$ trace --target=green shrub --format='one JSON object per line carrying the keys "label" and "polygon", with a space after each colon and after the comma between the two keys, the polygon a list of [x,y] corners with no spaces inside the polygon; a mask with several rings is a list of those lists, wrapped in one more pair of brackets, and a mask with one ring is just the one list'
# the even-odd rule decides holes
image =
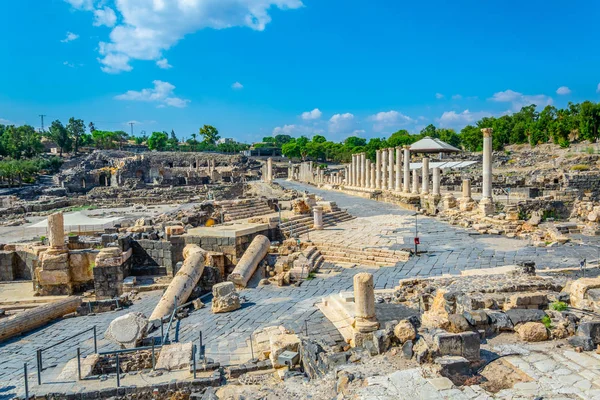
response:
{"label": "green shrub", "polygon": [[550,329],[552,325],[551,324],[551,318],[547,315],[545,315],[542,319],[541,321],[547,329]]}
{"label": "green shrub", "polygon": [[555,311],[561,312],[566,310],[568,307],[569,306],[565,303],[560,301],[556,301],[550,304],[550,308]]}
{"label": "green shrub", "polygon": [[585,150],[586,153],[589,154],[594,154],[595,152],[594,148],[590,146],[591,147],[587,147]]}

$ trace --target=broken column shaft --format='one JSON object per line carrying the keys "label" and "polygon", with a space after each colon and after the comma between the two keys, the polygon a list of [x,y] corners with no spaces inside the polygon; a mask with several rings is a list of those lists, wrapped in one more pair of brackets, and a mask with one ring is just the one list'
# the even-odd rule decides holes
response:
{"label": "broken column shaft", "polygon": [[185,247],[183,252],[184,258],[183,264],[167,288],[154,310],[149,320],[155,327],[159,326],[162,319],[170,315],[177,306],[185,303],[197,284],[204,270],[206,254],[204,250],[197,245],[190,244]]}
{"label": "broken column shaft", "polygon": [[353,276],[355,304],[355,329],[359,332],[364,333],[371,332],[377,329],[379,324],[377,322],[375,315],[375,300],[373,275],[369,273],[359,273]]}
{"label": "broken column shaft", "polygon": [[246,250],[233,271],[228,277],[228,280],[234,282],[237,286],[246,287],[248,282],[256,270],[261,260],[267,255],[270,245],[269,239],[263,235],[257,235]]}

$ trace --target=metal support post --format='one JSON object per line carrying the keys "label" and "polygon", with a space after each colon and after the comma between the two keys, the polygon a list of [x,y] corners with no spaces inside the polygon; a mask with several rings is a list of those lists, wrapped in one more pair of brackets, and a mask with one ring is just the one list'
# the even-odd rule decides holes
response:
{"label": "metal support post", "polygon": [[78,346],[77,351],[77,358],[78,376],[78,380],[81,380],[81,363],[80,358],[81,352],[80,354],[80,349]]}
{"label": "metal support post", "polygon": [[117,383],[117,387],[120,387],[120,364],[119,355],[117,352],[116,357],[116,365]]}

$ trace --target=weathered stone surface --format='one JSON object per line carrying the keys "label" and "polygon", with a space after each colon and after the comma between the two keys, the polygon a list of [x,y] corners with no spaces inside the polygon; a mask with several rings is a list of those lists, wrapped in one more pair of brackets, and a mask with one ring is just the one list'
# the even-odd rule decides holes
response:
{"label": "weathered stone surface", "polygon": [[600,277],[596,278],[581,278],[571,283],[570,290],[570,302],[573,307],[575,307],[593,311],[595,309],[593,300],[587,298],[587,292],[592,289],[596,289],[600,288]]}
{"label": "weathered stone surface", "polygon": [[494,329],[499,332],[504,331],[510,331],[514,330],[514,326],[511,320],[507,314],[501,311],[487,310],[486,312],[489,318],[490,318],[490,322]]}
{"label": "weathered stone surface", "polygon": [[595,348],[593,341],[590,337],[586,336],[581,336],[577,335],[571,337],[567,339],[568,343],[574,347],[580,347],[585,351],[593,351]]}
{"label": "weathered stone surface", "polygon": [[124,348],[135,348],[145,336],[148,323],[147,318],[141,313],[128,313],[113,320],[109,326],[105,333],[105,338],[120,345]]}
{"label": "weathered stone surface", "polygon": [[525,341],[530,342],[537,342],[547,340],[549,336],[548,331],[543,323],[537,322],[527,322],[517,326],[515,329],[518,333],[520,338]]}
{"label": "weathered stone surface", "polygon": [[459,333],[471,330],[472,329],[468,321],[463,315],[459,314],[450,314],[448,317],[449,322],[448,331],[452,333]]}
{"label": "weathered stone surface", "polygon": [[237,286],[245,287],[255,272],[260,262],[268,253],[270,246],[270,241],[265,235],[257,235],[250,244],[232,272],[228,277],[228,280],[234,282]]}
{"label": "weathered stone surface", "polygon": [[394,336],[401,342],[399,343],[404,343],[410,340],[414,340],[416,337],[416,331],[412,323],[407,320],[401,320],[394,328]]}
{"label": "weathered stone surface", "polygon": [[541,321],[546,314],[543,310],[531,309],[512,309],[506,311],[506,314],[509,318],[514,326],[521,323],[530,322],[536,322]]}
{"label": "weathered stone surface", "polygon": [[402,346],[402,354],[405,359],[410,359],[412,358],[414,353],[413,350],[413,341],[411,340],[407,340]]}
{"label": "weathered stone surface", "polygon": [[156,363],[156,369],[177,370],[187,368],[189,368],[193,348],[192,343],[176,343],[162,346],[160,354]]}
{"label": "weathered stone surface", "polygon": [[577,335],[582,336],[590,337],[594,344],[600,344],[600,321],[586,321],[580,323],[577,329]]}
{"label": "weathered stone surface", "polygon": [[241,304],[239,296],[235,289],[233,282],[223,282],[213,286],[212,313],[220,313],[233,311],[241,308]]}

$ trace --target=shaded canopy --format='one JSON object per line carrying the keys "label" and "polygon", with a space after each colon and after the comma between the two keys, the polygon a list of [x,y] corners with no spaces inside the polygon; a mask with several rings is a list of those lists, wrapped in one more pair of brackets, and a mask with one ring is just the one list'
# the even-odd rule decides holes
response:
{"label": "shaded canopy", "polygon": [[436,138],[432,138],[428,136],[414,143],[410,147],[410,151],[416,153],[451,153],[460,152],[461,150],[451,145]]}
{"label": "shaded canopy", "polygon": [[[75,213],[64,214],[64,226],[76,226],[81,225],[81,226],[104,225],[109,224],[115,221],[120,219],[120,217],[102,218],[92,218],[80,212],[73,212]],[[47,219],[43,220],[28,227],[35,228],[43,228],[47,227],[48,223]]]}

